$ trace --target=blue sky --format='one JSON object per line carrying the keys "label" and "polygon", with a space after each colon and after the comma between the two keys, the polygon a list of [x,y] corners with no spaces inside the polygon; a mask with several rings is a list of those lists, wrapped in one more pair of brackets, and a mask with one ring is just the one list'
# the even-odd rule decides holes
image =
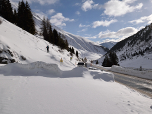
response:
{"label": "blue sky", "polygon": [[[152,23],[152,0],[26,0],[28,1],[33,12],[37,13],[40,17],[46,16],[48,17],[51,23],[70,33],[84,37],[98,43],[108,41],[119,41],[135,33],[142,28],[151,23]],[[17,2],[20,0],[12,0],[12,2]]]}

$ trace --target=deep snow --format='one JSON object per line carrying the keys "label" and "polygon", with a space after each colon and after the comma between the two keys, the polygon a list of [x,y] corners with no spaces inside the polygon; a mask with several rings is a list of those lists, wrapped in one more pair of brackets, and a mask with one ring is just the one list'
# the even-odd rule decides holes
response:
{"label": "deep snow", "polygon": [[50,113],[55,114],[138,114],[136,113],[143,114],[152,114],[152,99],[144,96],[135,91],[124,86],[114,82],[114,77],[112,73],[104,72],[99,70],[95,71],[92,71],[82,67],[77,67],[69,71],[63,71],[58,68],[57,65],[52,64],[48,64],[41,62],[37,62],[25,65],[17,63],[15,64],[9,64],[5,66],[0,66],[0,110],[1,114],[46,114]]}

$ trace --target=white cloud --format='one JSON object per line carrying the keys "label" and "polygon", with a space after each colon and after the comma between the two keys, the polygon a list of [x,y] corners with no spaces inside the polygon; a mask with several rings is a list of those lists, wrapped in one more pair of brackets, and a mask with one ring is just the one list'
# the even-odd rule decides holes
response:
{"label": "white cloud", "polygon": [[88,37],[84,37],[84,38],[91,39],[96,39],[98,37],[94,36],[90,37],[92,36]]}
{"label": "white cloud", "polygon": [[97,21],[93,22],[93,28],[95,28],[99,26],[106,26],[106,27],[113,23],[117,22],[117,20],[115,18],[114,20],[106,21],[108,20],[102,21]]}
{"label": "white cloud", "polygon": [[122,1],[118,0],[111,0],[109,1],[108,2],[104,4],[104,8],[105,8],[104,14],[111,16],[120,16],[130,12],[132,12],[138,9],[141,9],[143,5],[144,4],[140,3],[139,4],[135,6],[131,6],[129,5],[137,0],[120,0]]}
{"label": "white cloud", "polygon": [[147,24],[148,24],[152,23],[152,13],[151,15],[142,17],[139,19],[131,21],[128,22],[138,24],[142,23],[147,22]]}
{"label": "white cloud", "polygon": [[82,4],[78,3],[75,3],[75,6],[80,6]]}
{"label": "white cloud", "polygon": [[74,19],[65,18],[62,14],[63,13],[57,13],[57,14],[51,17],[50,22],[55,25],[61,27],[66,26],[66,23],[63,23],[67,21],[70,22],[74,21]]}
{"label": "white cloud", "polygon": [[78,11],[75,12],[77,13],[75,14],[80,15],[80,12]]}
{"label": "white cloud", "polygon": [[84,25],[80,24],[79,27],[90,27],[90,25]]}
{"label": "white cloud", "polygon": [[138,30],[132,27],[125,27],[127,28],[123,28],[119,30],[116,32],[112,32],[108,30],[104,32],[100,32],[98,35],[99,38],[116,38],[123,39],[128,37],[136,33],[137,33]]}
{"label": "white cloud", "polygon": [[56,12],[55,11],[54,9],[53,9],[51,9],[47,11],[47,14],[51,15]]}
{"label": "white cloud", "polygon": [[103,6],[102,5],[96,4],[94,4],[93,0],[85,0],[83,1],[84,3],[82,5],[81,9],[86,12],[87,11],[93,9],[99,9]]}
{"label": "white cloud", "polygon": [[88,30],[89,29],[85,28],[79,31],[77,32],[84,32]]}
{"label": "white cloud", "polygon": [[[49,4],[53,4],[59,1],[60,0],[25,0],[28,1],[30,3],[34,2],[39,3],[42,5]],[[10,1],[17,2],[22,1],[20,0],[12,0]]]}
{"label": "white cloud", "polygon": [[90,9],[92,9],[92,5],[94,2],[92,0],[88,0],[83,3],[81,9],[82,7],[82,10],[86,11]]}

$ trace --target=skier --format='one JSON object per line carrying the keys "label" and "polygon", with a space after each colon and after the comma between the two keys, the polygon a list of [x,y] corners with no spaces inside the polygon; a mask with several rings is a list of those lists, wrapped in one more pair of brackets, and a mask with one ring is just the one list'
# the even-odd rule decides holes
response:
{"label": "skier", "polygon": [[47,52],[49,52],[49,46],[45,47],[47,48]]}

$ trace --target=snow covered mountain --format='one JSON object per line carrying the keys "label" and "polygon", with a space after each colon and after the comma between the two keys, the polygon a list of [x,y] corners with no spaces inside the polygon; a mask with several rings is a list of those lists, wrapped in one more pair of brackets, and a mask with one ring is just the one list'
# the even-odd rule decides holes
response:
{"label": "snow covered mountain", "polygon": [[[63,65],[64,67],[64,69],[74,68],[76,63],[77,63],[77,57],[75,56],[73,56],[73,58],[70,62],[70,56],[69,52],[65,50],[61,50],[56,46],[54,46],[46,41],[31,34],[13,24],[9,22],[1,17],[0,16],[0,20],[3,22],[0,25],[0,63],[13,63],[15,62],[24,64],[38,61],[42,61],[43,62],[57,64],[61,70]],[[50,52],[48,54],[46,48],[46,47],[48,44],[50,48]],[[60,61],[61,57],[62,58],[64,62],[64,66],[63,63],[61,66]]]}
{"label": "snow covered mountain", "polygon": [[[74,35],[63,30],[56,26],[52,24],[50,25],[52,25],[52,29],[56,29],[64,38],[64,39],[68,41],[69,45],[69,46],[74,48],[74,50],[79,52],[79,56],[83,58],[86,57],[88,58],[86,59],[94,60],[99,58],[105,54],[105,53],[109,50],[101,45],[98,45],[98,44],[92,41],[87,39],[80,36]],[[42,18],[40,18],[37,14],[33,12],[33,17],[35,22],[35,26],[37,31],[40,32],[40,30],[42,22]],[[11,2],[13,8],[16,9],[17,9],[17,4],[16,4],[12,2],[12,4]],[[36,37],[43,38],[39,36],[38,36]]]}
{"label": "snow covered mountain", "polygon": [[[56,29],[64,38],[65,39],[67,40],[70,46],[70,47],[74,47],[74,49],[78,51],[80,56],[84,58],[85,57],[87,56],[88,57],[91,59],[96,59],[96,56],[97,58],[103,56],[108,50],[108,49],[91,41],[85,38],[75,35],[74,35],[63,30],[59,28],[54,25],[52,25],[52,29]],[[37,14],[33,13],[33,15],[35,22],[36,28],[39,32],[40,31],[42,20]],[[89,52],[89,55],[95,55],[93,54],[98,55],[93,57],[95,58],[92,57],[90,58],[88,55]]]}
{"label": "snow covered mountain", "polygon": [[[111,49],[109,52],[114,50],[119,58],[119,63],[121,66],[132,67],[137,67],[139,68],[141,66],[145,68],[150,68],[152,69],[152,37],[152,24],[148,26],[139,31],[135,34],[119,42],[113,47]],[[98,60],[100,61],[101,62],[102,62],[104,57]]]}
{"label": "snow covered mountain", "polygon": [[99,44],[101,45],[109,49],[109,50],[118,42],[109,41],[111,42],[106,42]]}

